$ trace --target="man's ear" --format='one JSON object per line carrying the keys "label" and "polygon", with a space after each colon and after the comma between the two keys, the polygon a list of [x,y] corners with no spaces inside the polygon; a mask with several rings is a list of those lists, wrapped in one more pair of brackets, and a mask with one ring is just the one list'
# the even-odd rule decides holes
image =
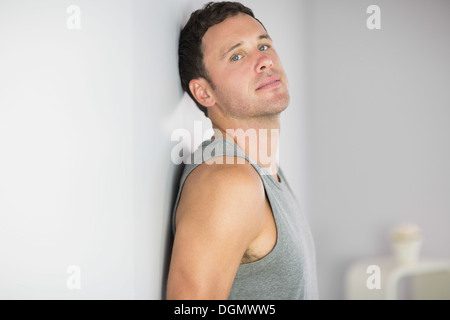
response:
{"label": "man's ear", "polygon": [[214,105],[215,104],[215,100],[211,87],[207,81],[203,78],[198,78],[200,79],[192,79],[189,83],[189,88],[193,96],[197,101],[197,102],[206,107],[210,107]]}

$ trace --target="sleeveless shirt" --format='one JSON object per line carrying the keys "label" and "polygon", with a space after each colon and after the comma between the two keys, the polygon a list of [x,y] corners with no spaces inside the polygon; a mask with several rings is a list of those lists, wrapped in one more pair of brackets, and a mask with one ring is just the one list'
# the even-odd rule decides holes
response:
{"label": "sleeveless shirt", "polygon": [[259,174],[263,183],[266,194],[271,207],[277,231],[277,240],[273,249],[264,257],[256,261],[239,265],[229,296],[229,300],[282,300],[305,299],[318,299],[318,294],[314,243],[307,220],[299,208],[297,201],[281,169],[278,169],[279,182],[264,168],[248,157],[241,148],[229,140],[224,138],[204,141],[186,162],[180,181],[179,188],[172,214],[172,230],[175,235],[175,215],[184,183],[189,175],[198,165],[212,158],[223,156],[233,156],[247,160]]}

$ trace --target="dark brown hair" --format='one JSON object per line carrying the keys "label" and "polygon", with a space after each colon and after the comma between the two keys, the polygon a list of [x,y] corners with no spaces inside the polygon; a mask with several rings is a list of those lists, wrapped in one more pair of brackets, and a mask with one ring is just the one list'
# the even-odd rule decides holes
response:
{"label": "dark brown hair", "polygon": [[189,83],[192,79],[203,78],[207,80],[210,85],[214,88],[214,84],[210,79],[203,61],[202,38],[209,28],[222,22],[228,18],[235,16],[241,13],[247,14],[262,24],[254,15],[252,10],[238,2],[231,2],[225,1],[223,2],[209,2],[202,8],[192,13],[189,20],[180,33],[178,53],[179,58],[178,62],[181,84],[184,91],[188,93],[202,112],[207,116],[207,108],[201,105],[193,96],[189,88]]}

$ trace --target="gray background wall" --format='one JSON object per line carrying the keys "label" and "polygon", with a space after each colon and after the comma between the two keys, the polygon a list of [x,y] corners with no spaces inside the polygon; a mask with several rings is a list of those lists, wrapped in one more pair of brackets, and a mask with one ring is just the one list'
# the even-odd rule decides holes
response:
{"label": "gray background wall", "polygon": [[[450,256],[450,142],[450,60],[450,44],[448,37],[450,30],[450,3],[444,0],[422,1],[417,0],[373,1],[324,1],[308,1],[308,57],[309,95],[308,114],[310,134],[310,148],[313,228],[317,241],[318,263],[321,298],[338,299],[344,297],[342,289],[347,265],[359,259],[390,255],[388,232],[399,223],[414,223],[422,227],[424,238],[422,256],[441,258]],[[381,9],[381,30],[370,30],[366,28],[367,6],[377,4]]]}
{"label": "gray background wall", "polygon": [[[170,160],[172,131],[183,127],[193,133],[195,121],[201,121],[204,131],[210,124],[179,89],[176,50],[179,28],[190,12],[207,1],[173,0],[169,1],[3,0],[0,4],[0,281],[0,298],[117,299],[161,299],[170,251],[169,215],[179,169]],[[449,117],[449,44],[446,39],[449,29],[449,4],[445,1],[336,1],[310,0],[277,2],[249,0],[245,2],[264,23],[273,39],[290,81],[291,105],[282,116],[280,162],[310,221],[316,241],[321,299],[344,299],[343,277],[349,264],[357,259],[389,254],[386,232],[393,226],[402,221],[419,223],[425,236],[423,254],[449,257],[449,165],[448,123]],[[382,30],[368,30],[366,9],[371,3],[381,6]],[[71,16],[66,10],[71,5],[78,5],[81,15],[81,30],[69,30],[66,23]],[[66,285],[73,275],[68,267],[74,265],[80,270],[81,289],[71,289]]]}

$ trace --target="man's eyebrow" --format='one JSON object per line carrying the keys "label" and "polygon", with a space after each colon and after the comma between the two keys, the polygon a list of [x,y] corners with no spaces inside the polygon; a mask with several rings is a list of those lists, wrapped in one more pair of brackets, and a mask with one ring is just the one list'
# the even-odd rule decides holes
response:
{"label": "man's eyebrow", "polygon": [[231,47],[225,52],[222,54],[221,59],[222,61],[225,57],[225,56],[229,54],[229,53],[237,48],[243,44],[243,42],[240,42],[236,44]]}
{"label": "man's eyebrow", "polygon": [[264,35],[261,35],[257,38],[260,40],[264,39],[268,39],[268,40],[272,41],[271,37],[267,34],[262,34]]}
{"label": "man's eyebrow", "polygon": [[[224,59],[226,55],[227,55],[234,50],[243,44],[242,40],[241,42],[237,43],[231,47],[225,52],[222,54],[221,59],[222,60]],[[258,40],[268,39],[268,40],[272,41],[271,37],[267,34],[263,34],[258,37]]]}

